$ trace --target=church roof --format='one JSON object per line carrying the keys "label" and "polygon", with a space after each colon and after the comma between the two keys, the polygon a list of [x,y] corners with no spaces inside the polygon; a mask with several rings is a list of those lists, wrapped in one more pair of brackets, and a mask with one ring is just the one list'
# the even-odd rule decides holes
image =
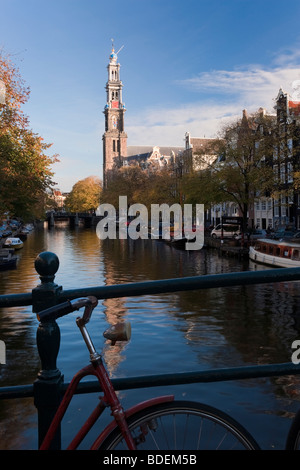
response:
{"label": "church roof", "polygon": [[[127,149],[127,157],[128,159],[132,158],[137,158],[141,159],[148,158],[152,153],[155,146],[128,146]],[[179,152],[184,150],[184,147],[158,147],[161,155],[168,156],[172,155],[171,154],[173,150],[176,156]]]}
{"label": "church roof", "polygon": [[206,147],[210,144],[216,140],[217,139],[209,138],[201,138],[191,137],[190,141],[193,146],[194,149],[202,147]]}

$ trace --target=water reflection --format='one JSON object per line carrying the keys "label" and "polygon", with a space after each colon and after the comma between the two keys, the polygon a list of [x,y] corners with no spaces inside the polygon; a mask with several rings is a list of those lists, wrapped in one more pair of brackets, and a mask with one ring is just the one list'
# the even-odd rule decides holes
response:
{"label": "water reflection", "polygon": [[[291,343],[299,336],[299,282],[212,289],[106,300],[100,301],[89,326],[96,348],[101,351],[112,376],[130,376],[257,364],[288,362],[291,356]],[[53,251],[59,256],[60,264],[55,281],[65,289],[80,287],[117,284],[160,279],[243,271],[265,268],[235,259],[219,257],[216,251],[204,249],[196,253],[177,250],[160,242],[149,240],[99,240],[93,229],[76,228],[72,230],[65,226],[57,226],[50,230],[37,230],[29,236],[21,251],[17,270],[0,273],[0,294],[28,292],[40,282],[33,265],[37,254],[43,251]],[[201,391],[202,399],[236,414],[236,419],[242,419],[256,430],[258,419],[260,424],[256,438],[267,448],[274,446],[281,448],[289,421],[280,417],[291,416],[298,407],[299,380],[296,376],[234,383],[198,385],[182,388],[186,397],[198,400]],[[8,365],[0,369],[0,386],[32,383],[40,366],[35,344],[37,321],[30,307],[0,310],[0,336],[7,344]],[[1,448],[34,448],[36,444],[34,434],[36,425],[35,410],[29,399],[24,410],[14,401],[0,403],[1,435]],[[75,314],[59,320],[62,338],[58,364],[67,382],[79,368],[87,363],[87,354],[75,324]],[[103,341],[102,333],[110,324],[129,319],[132,324],[132,341],[111,346]],[[78,410],[87,408],[83,398],[78,397],[70,421],[76,425]],[[148,396],[148,391],[132,392],[134,403]],[[130,400],[130,394],[123,393],[126,399]],[[19,422],[17,427],[14,420],[17,415]],[[151,395],[158,393],[152,390]]]}

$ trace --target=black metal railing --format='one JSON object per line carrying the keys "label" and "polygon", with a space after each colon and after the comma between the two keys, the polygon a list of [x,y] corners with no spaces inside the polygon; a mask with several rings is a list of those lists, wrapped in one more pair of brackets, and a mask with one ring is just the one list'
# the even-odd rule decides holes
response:
{"label": "black metal railing", "polygon": [[[246,272],[189,277],[106,286],[92,287],[65,290],[54,282],[55,275],[59,267],[58,257],[52,252],[43,252],[36,257],[35,264],[36,270],[40,277],[41,283],[29,293],[5,295],[0,295],[0,308],[6,308],[32,305],[32,311],[35,313],[69,299],[92,295],[101,299],[148,295],[183,291],[258,284],[300,280],[300,268],[285,268]],[[60,345],[60,333],[58,324],[54,321],[38,325],[37,332],[37,346],[41,362],[41,368],[34,383],[32,384],[0,388],[0,399],[13,399],[29,397],[33,397],[38,413],[38,425],[39,443],[43,439],[63,394],[69,384],[63,382],[63,374],[55,367]],[[183,373],[113,379],[113,383],[116,390],[132,389],[181,384],[224,381],[296,374],[300,374],[300,366],[291,363],[287,363],[206,370]],[[91,381],[80,383],[76,393],[88,393],[99,391],[99,381]],[[52,448],[60,448],[60,436],[59,432]]]}

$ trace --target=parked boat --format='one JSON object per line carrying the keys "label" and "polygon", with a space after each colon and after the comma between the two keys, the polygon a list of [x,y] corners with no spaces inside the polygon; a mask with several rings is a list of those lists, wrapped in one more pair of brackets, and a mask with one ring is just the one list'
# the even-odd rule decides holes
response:
{"label": "parked boat", "polygon": [[16,249],[14,250],[20,249],[23,247],[23,243],[21,239],[16,237],[10,237],[5,240],[4,245],[5,248],[11,248]]}
{"label": "parked boat", "polygon": [[253,261],[261,263],[272,266],[289,268],[287,267],[300,267],[300,243],[295,241],[290,240],[286,240],[258,239],[254,246],[250,246],[249,251],[249,258]]}
{"label": "parked boat", "polygon": [[0,271],[15,268],[17,263],[17,256],[13,255],[13,250],[1,250],[0,253]]}

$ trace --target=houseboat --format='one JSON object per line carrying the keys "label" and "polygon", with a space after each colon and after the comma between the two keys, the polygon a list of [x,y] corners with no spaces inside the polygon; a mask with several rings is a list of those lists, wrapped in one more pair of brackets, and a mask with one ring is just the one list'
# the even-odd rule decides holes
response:
{"label": "houseboat", "polygon": [[253,261],[264,264],[277,267],[300,267],[300,244],[298,241],[286,240],[258,239],[254,246],[250,246],[249,251],[249,258]]}

